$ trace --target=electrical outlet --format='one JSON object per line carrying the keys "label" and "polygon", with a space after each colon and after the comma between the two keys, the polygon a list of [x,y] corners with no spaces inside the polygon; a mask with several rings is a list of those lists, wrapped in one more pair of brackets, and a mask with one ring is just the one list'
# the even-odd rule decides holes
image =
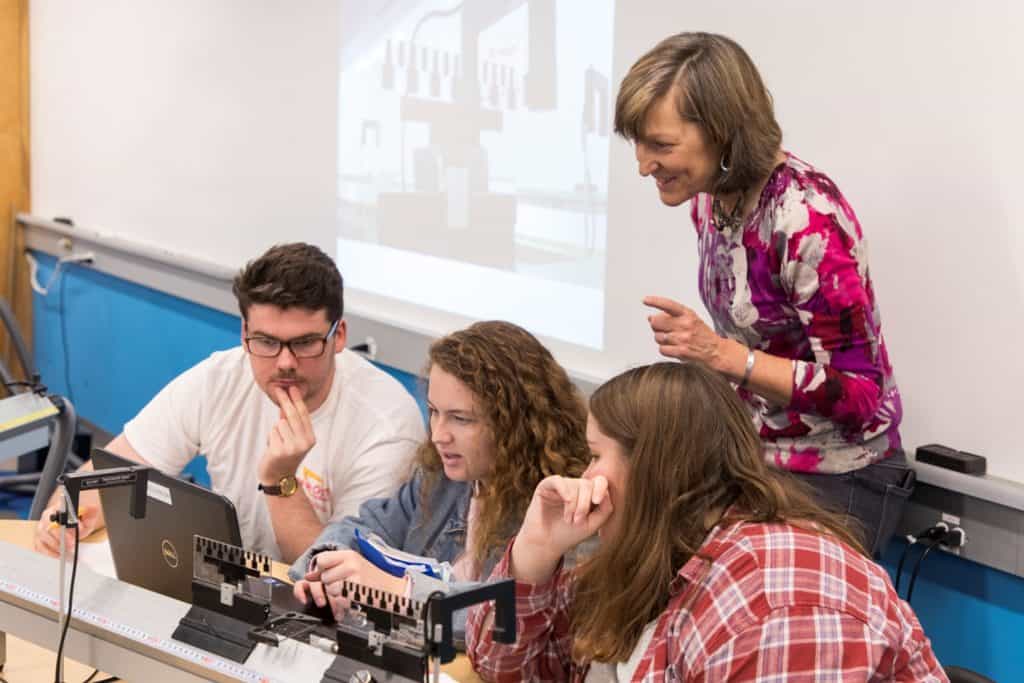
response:
{"label": "electrical outlet", "polygon": [[968,540],[966,532],[961,526],[954,526],[949,531],[945,540],[940,544],[940,549],[960,557],[962,548],[967,545]]}
{"label": "electrical outlet", "polygon": [[939,546],[940,550],[1024,578],[1024,511],[919,480],[914,492],[907,504],[898,532],[902,535],[931,527],[939,519],[952,529],[959,528],[965,540],[969,537],[971,541],[958,547]]}
{"label": "electrical outlet", "polygon": [[59,260],[64,263],[92,264],[95,259],[95,254],[91,251],[68,255]]}

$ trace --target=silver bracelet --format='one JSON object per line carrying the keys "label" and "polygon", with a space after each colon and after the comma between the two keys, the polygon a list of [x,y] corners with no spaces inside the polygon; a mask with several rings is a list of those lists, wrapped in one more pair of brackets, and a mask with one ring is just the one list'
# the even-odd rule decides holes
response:
{"label": "silver bracelet", "polygon": [[739,384],[739,388],[745,388],[751,376],[755,363],[755,354],[754,349],[748,349],[748,352],[743,376]]}

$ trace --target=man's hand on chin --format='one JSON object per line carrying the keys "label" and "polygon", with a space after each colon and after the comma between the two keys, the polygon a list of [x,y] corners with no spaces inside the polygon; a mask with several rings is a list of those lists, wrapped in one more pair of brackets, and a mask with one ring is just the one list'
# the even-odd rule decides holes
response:
{"label": "man's hand on chin", "polygon": [[259,466],[259,480],[265,485],[277,485],[282,478],[295,475],[301,462],[316,443],[311,417],[298,387],[292,386],[286,391],[278,386],[274,390],[274,396],[280,409],[280,418],[268,436],[267,447]]}

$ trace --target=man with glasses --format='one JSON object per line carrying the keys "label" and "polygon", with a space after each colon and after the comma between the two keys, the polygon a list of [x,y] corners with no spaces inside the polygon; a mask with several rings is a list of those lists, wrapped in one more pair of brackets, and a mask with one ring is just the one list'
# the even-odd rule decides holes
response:
{"label": "man with glasses", "polygon": [[[231,499],[236,506],[244,546],[290,563],[312,543],[326,523],[355,513],[362,501],[392,493],[425,435],[420,413],[411,395],[394,379],[346,348],[342,278],[333,261],[316,246],[297,243],[276,246],[249,264],[235,278],[233,288],[242,315],[242,346],[216,353],[173,380],[107,445],[107,450],[176,475],[196,454],[205,454],[213,489]],[[82,492],[82,533],[86,534],[104,525],[95,492]],[[49,509],[37,528],[36,548],[51,555],[57,552],[59,537],[48,525]]]}

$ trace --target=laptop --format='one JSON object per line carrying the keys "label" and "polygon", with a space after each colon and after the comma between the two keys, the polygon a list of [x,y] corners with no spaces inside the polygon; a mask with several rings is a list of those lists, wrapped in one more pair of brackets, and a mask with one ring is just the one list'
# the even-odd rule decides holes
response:
{"label": "laptop", "polygon": [[[146,515],[144,519],[133,519],[129,513],[130,487],[105,488],[99,491],[108,533],[110,547],[118,579],[187,602],[192,602],[193,553],[193,535],[197,534],[237,546],[242,546],[236,511],[232,502],[225,497],[202,487],[152,469],[149,475]],[[92,450],[92,462],[96,470],[139,464],[98,448]]]}

